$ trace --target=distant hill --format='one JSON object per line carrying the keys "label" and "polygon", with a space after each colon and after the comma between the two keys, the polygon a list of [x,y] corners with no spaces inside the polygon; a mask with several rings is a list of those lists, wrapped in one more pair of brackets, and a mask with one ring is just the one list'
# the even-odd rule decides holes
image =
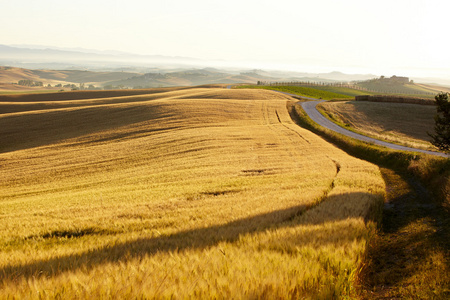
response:
{"label": "distant hill", "polygon": [[88,84],[93,84],[99,86],[103,85],[106,82],[114,80],[121,80],[140,75],[140,73],[118,72],[97,72],[74,70],[35,70],[12,67],[0,67],[0,83],[9,84],[15,84],[22,80],[41,81],[46,87],[49,83],[51,85],[72,83],[77,84],[83,83]]}
{"label": "distant hill", "polygon": [[[15,91],[20,90],[19,81],[41,82],[41,87],[32,87],[36,89],[59,88],[71,89],[78,88],[83,85],[85,89],[104,89],[143,88],[189,86],[212,84],[236,84],[240,83],[255,84],[259,81],[266,82],[313,82],[332,83],[341,78],[340,82],[347,78],[355,78],[350,75],[337,72],[322,74],[292,73],[279,71],[247,70],[240,71],[232,70],[223,70],[214,68],[186,69],[181,68],[174,70],[153,68],[150,72],[132,72],[133,68],[127,68],[128,72],[114,70],[110,71],[66,70],[56,70],[28,69],[13,67],[0,67],[0,91]],[[359,82],[360,86],[368,90],[381,93],[436,94],[435,90],[423,85],[419,86],[410,83],[387,79],[375,79]],[[324,76],[328,76],[334,79],[328,79]],[[28,90],[29,86],[22,89]]]}
{"label": "distant hill", "polygon": [[382,76],[382,77],[360,82],[357,85],[371,92],[382,94],[404,94],[426,96],[432,97],[435,93],[435,91],[422,85],[416,85],[413,81],[406,77],[393,76],[389,78]]}
{"label": "distant hill", "polygon": [[108,85],[117,86],[124,86],[134,88],[146,88],[164,86],[191,86],[207,84],[216,84],[220,83],[224,84],[245,83],[256,83],[260,80],[275,80],[277,79],[261,75],[251,72],[245,72],[238,74],[233,74],[218,70],[207,68],[203,69],[193,69],[173,72],[161,73],[149,73],[122,80],[108,82]]}
{"label": "distant hill", "polygon": [[[201,85],[206,84],[225,84],[246,83],[255,84],[259,81],[270,83],[275,82],[293,82],[297,81],[330,83],[337,82],[366,81],[378,77],[371,74],[345,74],[341,72],[319,73],[312,73],[277,70],[245,69],[235,67],[215,68],[214,62],[186,57],[174,57],[159,55],[139,55],[114,51],[104,51],[76,48],[61,48],[31,45],[24,45],[14,46],[0,45],[0,66],[9,66],[0,68],[0,82],[2,90],[17,90],[17,86],[12,86],[22,80],[42,83],[43,87],[54,86],[58,87],[72,85],[80,86],[80,84],[90,85],[96,88],[142,88]],[[430,79],[429,83],[439,82]],[[415,82],[426,82],[415,79]]]}
{"label": "distant hill", "polygon": [[[296,81],[325,82],[330,83],[338,81],[344,81],[351,78],[373,78],[374,75],[363,75],[359,77],[356,75],[349,75],[337,72],[326,74],[319,74],[297,73],[282,71],[274,71],[252,70],[242,71],[238,73],[225,70],[221,70],[212,68],[203,68],[201,69],[193,69],[170,72],[152,72],[126,79],[113,81],[107,83],[108,85],[119,86],[145,88],[165,86],[188,86],[206,84],[214,84],[218,83],[227,84],[246,83],[255,84],[259,81],[268,82],[291,82]],[[325,77],[329,74],[332,79]]]}
{"label": "distant hill", "polygon": [[[154,86],[179,83],[185,85],[203,81],[199,79],[207,77],[207,81],[226,80],[220,83],[235,83],[241,81],[251,83],[259,80],[268,81],[305,81],[334,82],[363,81],[379,77],[372,74],[347,74],[337,71],[326,73],[312,73],[283,70],[268,70],[241,68],[239,62],[221,61],[211,61],[188,57],[156,55],[141,55],[116,51],[103,51],[79,48],[63,48],[40,45],[0,45],[0,66],[7,66],[35,70],[73,70],[74,74],[55,75],[54,80],[63,79],[67,82],[104,82],[109,81],[113,84],[124,84],[128,86],[149,84],[147,80],[135,78],[123,83],[117,82],[150,73],[163,74],[193,70],[202,70],[199,74],[187,77],[182,74],[172,74],[172,78],[158,78],[154,75],[156,81],[150,84]],[[450,80],[446,78],[413,78],[415,82],[450,86]],[[77,73],[81,70],[104,72],[104,78],[98,78],[99,74],[95,74],[95,78],[86,78],[83,74]],[[132,76],[122,76],[118,74],[112,75],[108,73],[119,72],[126,72],[131,73],[137,73]],[[217,74],[205,76],[204,71],[209,71],[213,73],[227,73],[221,75]],[[46,74],[41,74],[45,80],[49,79]],[[214,68],[218,66],[228,65],[229,67]],[[198,75],[198,79],[193,78]]]}
{"label": "distant hill", "polygon": [[[229,71],[212,68],[192,69],[181,69],[174,71],[159,69],[146,73],[113,71],[109,72],[99,72],[83,70],[37,70],[12,67],[0,67],[0,84],[16,84],[21,80],[29,80],[38,82],[42,82],[44,87],[59,85],[74,84],[78,87],[81,83],[109,89],[118,88],[149,88],[158,87],[191,86],[209,84],[229,84],[244,83],[255,84],[259,81],[273,82],[282,81],[330,81],[330,80],[314,77],[271,77],[269,72],[259,70],[235,71]],[[289,75],[279,73],[273,75]]]}
{"label": "distant hill", "polygon": [[12,67],[0,67],[0,83],[7,84],[16,84],[22,80],[29,80],[38,82],[42,82],[44,86],[62,84],[74,84],[78,86],[81,82],[87,85],[91,84],[98,87],[117,88],[145,88],[156,87],[187,86],[222,83],[226,84],[241,83],[255,83],[259,80],[275,80],[279,79],[263,76],[250,72],[246,73],[236,74],[209,68],[199,69],[192,69],[170,72],[132,73],[134,72],[98,72],[78,70],[35,70]]}

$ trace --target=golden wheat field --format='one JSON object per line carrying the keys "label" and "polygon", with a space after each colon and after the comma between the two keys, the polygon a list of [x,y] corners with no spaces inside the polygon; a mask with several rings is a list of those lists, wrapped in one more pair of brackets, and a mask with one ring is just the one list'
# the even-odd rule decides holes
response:
{"label": "golden wheat field", "polygon": [[350,156],[292,122],[288,112],[289,97],[275,92],[263,90],[237,90],[214,88],[150,91],[146,94],[86,99],[58,100],[58,93],[49,97],[48,101],[0,101],[0,137],[0,298],[54,299],[117,298],[265,298],[327,298],[353,295],[365,253],[366,242],[374,228],[372,217],[376,216],[384,195],[384,184],[378,167]]}

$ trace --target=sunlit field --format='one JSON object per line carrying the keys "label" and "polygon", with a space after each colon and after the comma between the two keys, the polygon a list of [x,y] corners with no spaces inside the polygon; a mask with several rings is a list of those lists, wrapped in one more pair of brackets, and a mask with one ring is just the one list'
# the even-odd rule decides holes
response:
{"label": "sunlit field", "polygon": [[352,157],[292,122],[286,106],[290,98],[272,91],[194,88],[182,90],[170,90],[118,97],[58,101],[58,94],[38,103],[26,102],[0,102],[9,112],[0,115],[0,291],[0,298],[154,298],[325,298],[354,295],[357,276],[364,258],[367,241],[374,229],[373,219],[377,217],[384,193],[384,184],[378,167]]}
{"label": "sunlit field", "polygon": [[436,106],[401,103],[393,103],[362,101],[344,101],[342,102],[325,102],[319,105],[332,119],[363,134],[383,140],[417,148],[437,150],[430,142],[431,139],[427,132],[434,133],[434,116],[436,113]]}
{"label": "sunlit field", "polygon": [[368,94],[357,90],[346,88],[320,86],[322,87],[288,86],[273,86],[251,85],[241,85],[234,88],[250,89],[258,89],[273,90],[288,93],[295,94],[301,96],[327,100],[336,99],[350,99],[357,95]]}

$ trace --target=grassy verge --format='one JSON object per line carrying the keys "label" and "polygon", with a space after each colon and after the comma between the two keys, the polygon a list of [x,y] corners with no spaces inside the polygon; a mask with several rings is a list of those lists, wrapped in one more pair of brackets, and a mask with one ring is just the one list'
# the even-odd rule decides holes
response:
{"label": "grassy verge", "polygon": [[[392,151],[343,136],[315,124],[304,112],[299,105],[290,105],[289,110],[292,118],[296,123],[318,134],[352,155],[379,165],[387,187],[387,195],[379,230],[369,244],[364,265],[359,275],[360,285],[359,295],[363,298],[428,298],[445,299],[450,296],[449,241],[450,223],[448,219],[449,214],[450,174],[450,159],[438,158],[406,152]],[[424,184],[432,194],[428,193],[422,184]]]}
{"label": "grassy verge", "polygon": [[[241,86],[237,86],[236,88],[245,89],[247,88],[272,90],[289,93],[296,94],[296,95],[320,99],[329,100],[338,98],[339,99],[349,99],[353,98],[356,94],[352,95],[347,91],[351,89],[347,89],[342,93],[338,93],[338,88],[326,87],[322,87],[327,89],[320,89],[315,87],[313,88],[309,87],[293,86],[264,86],[246,85]],[[359,91],[354,90],[358,93]]]}

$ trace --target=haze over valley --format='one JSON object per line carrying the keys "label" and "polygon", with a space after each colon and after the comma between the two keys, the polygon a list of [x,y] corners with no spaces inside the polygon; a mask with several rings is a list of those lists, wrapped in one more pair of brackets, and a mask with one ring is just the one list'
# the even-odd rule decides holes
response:
{"label": "haze over valley", "polygon": [[[191,86],[209,84],[255,84],[259,82],[302,82],[339,83],[359,82],[376,78],[376,74],[347,74],[340,72],[317,73],[299,72],[284,70],[258,69],[248,69],[236,66],[216,67],[226,63],[183,57],[172,57],[157,55],[149,56],[124,53],[106,52],[83,49],[59,49],[43,46],[13,46],[0,45],[0,76],[0,90],[11,91],[23,89],[23,85],[16,85],[20,82],[24,82],[39,83],[43,88],[47,87],[77,89],[101,89],[146,88],[180,86]],[[443,86],[450,85],[450,80],[439,78],[410,78],[416,82],[433,84]]]}

